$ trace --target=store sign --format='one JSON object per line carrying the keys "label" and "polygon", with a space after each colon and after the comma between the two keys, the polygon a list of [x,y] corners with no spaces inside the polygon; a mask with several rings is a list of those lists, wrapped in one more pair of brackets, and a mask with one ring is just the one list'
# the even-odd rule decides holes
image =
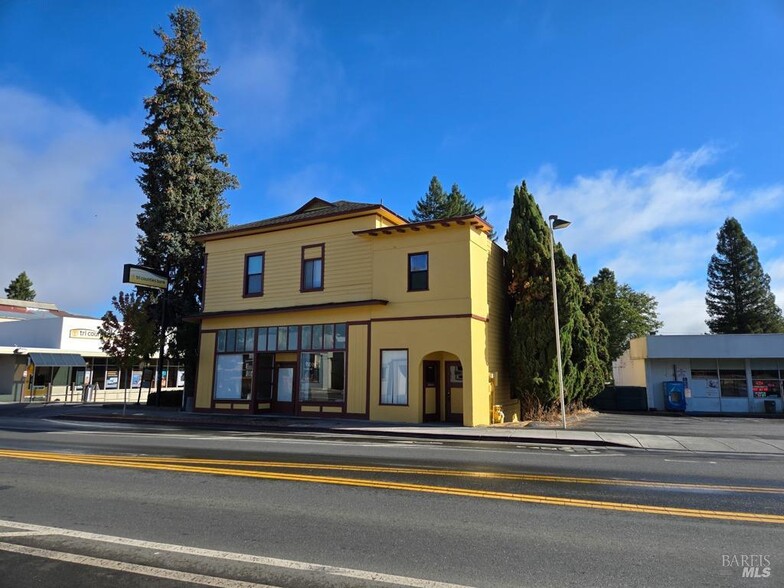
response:
{"label": "store sign", "polygon": [[168,280],[167,276],[145,267],[131,264],[125,264],[123,274],[123,282],[145,287],[159,289],[167,289],[168,285]]}
{"label": "store sign", "polygon": [[76,339],[100,339],[100,336],[97,330],[93,329],[80,329],[71,329],[69,333],[69,337]]}

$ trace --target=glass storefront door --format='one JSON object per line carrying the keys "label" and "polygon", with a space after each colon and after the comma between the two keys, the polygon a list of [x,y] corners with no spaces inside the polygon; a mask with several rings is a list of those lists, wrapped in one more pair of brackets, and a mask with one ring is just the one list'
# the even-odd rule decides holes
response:
{"label": "glass storefront door", "polygon": [[294,408],[296,395],[295,388],[296,363],[288,362],[283,363],[277,363],[275,367],[275,390],[273,402],[273,411],[290,414],[294,412]]}

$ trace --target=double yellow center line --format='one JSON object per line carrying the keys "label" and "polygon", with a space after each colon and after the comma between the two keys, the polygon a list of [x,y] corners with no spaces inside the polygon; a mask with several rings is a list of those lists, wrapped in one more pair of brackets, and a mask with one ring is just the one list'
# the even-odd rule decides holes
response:
{"label": "double yellow center line", "polygon": [[226,476],[371,488],[511,501],[556,506],[565,506],[693,518],[777,524],[784,524],[784,515],[680,508],[514,493],[397,482],[243,468],[262,468],[288,470],[312,470],[388,474],[424,475],[521,481],[546,482],[689,490],[777,494],[784,494],[783,488],[695,484],[687,484],[529,474],[515,474],[419,468],[337,465],[331,464],[150,457],[70,454],[0,449],[0,458],[31,460],[73,464]]}

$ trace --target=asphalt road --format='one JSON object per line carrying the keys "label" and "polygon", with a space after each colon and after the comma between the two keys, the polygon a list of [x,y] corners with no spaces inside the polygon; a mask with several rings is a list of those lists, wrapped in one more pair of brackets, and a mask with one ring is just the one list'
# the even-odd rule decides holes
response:
{"label": "asphalt road", "polygon": [[[195,585],[236,586],[441,586],[447,583],[474,586],[781,586],[784,582],[784,459],[775,456],[653,452],[586,447],[544,447],[483,443],[241,432],[193,431],[171,428],[69,423],[0,418],[0,586],[172,586]],[[742,578],[743,563],[755,566],[758,578]]]}

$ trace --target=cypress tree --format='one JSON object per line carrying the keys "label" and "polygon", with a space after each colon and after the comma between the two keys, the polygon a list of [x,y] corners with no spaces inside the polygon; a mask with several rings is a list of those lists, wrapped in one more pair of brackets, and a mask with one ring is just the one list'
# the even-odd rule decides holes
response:
{"label": "cypress tree", "polygon": [[580,344],[579,348],[583,350],[581,373],[583,380],[580,393],[576,400],[583,403],[599,393],[611,379],[612,373],[612,362],[610,358],[608,348],[609,332],[601,317],[599,304],[587,283],[577,261],[577,256],[572,255],[572,264],[577,282],[582,294],[582,303],[581,308],[585,323],[584,327],[580,332]]}
{"label": "cypress tree", "polygon": [[505,238],[508,252],[507,263],[510,274],[509,291],[513,304],[509,338],[511,379],[514,395],[520,399],[523,413],[530,413],[549,405],[553,399],[548,385],[551,379],[550,372],[555,360],[555,350],[550,278],[549,245],[547,241],[547,228],[539,208],[524,182],[514,188],[513,203],[509,225]]}
{"label": "cypress tree", "polygon": [[774,295],[770,289],[770,277],[764,271],[758,257],[758,250],[746,236],[739,222],[734,218],[728,217],[717,234],[718,241],[716,253],[712,256],[708,268],[708,290],[706,294],[706,302],[709,318],[706,322],[712,333],[771,333],[784,331],[784,321],[781,310],[776,304]]}
{"label": "cypress tree", "polygon": [[25,271],[23,271],[14,279],[10,282],[9,286],[5,288],[6,295],[9,299],[25,301],[32,301],[35,299],[36,293],[33,287],[33,283],[27,275]]}
{"label": "cypress tree", "polygon": [[[506,236],[509,269],[511,274],[509,292],[514,303],[510,331],[510,363],[514,394],[521,400],[523,414],[531,414],[558,404],[559,396],[550,261],[550,230],[524,181],[520,186],[515,188],[509,227]],[[602,332],[595,314],[588,316],[583,311],[588,308],[585,281],[575,262],[569,258],[559,243],[555,249],[555,259],[565,400],[567,405],[578,404],[598,393],[603,387],[606,375],[597,344],[597,336],[601,342]]]}
{"label": "cypress tree", "polygon": [[159,28],[154,32],[163,44],[160,53],[141,51],[149,60],[149,67],[161,78],[154,94],[143,101],[147,114],[143,132],[144,140],[137,144],[131,158],[141,166],[141,173],[137,180],[147,199],[136,222],[140,232],[137,248],[141,264],[169,274],[171,284],[166,313],[166,325],[176,331],[169,343],[171,353],[184,360],[186,396],[193,396],[198,348],[198,327],[182,319],[200,311],[203,268],[203,249],[194,240],[195,235],[227,227],[227,204],[222,194],[225,190],[237,187],[237,178],[224,169],[229,165],[226,155],[218,153],[216,145],[221,130],[214,124],[216,98],[205,89],[219,70],[211,68],[205,56],[206,44],[201,36],[199,16],[191,9],[179,8],[169,15],[172,35]]}

